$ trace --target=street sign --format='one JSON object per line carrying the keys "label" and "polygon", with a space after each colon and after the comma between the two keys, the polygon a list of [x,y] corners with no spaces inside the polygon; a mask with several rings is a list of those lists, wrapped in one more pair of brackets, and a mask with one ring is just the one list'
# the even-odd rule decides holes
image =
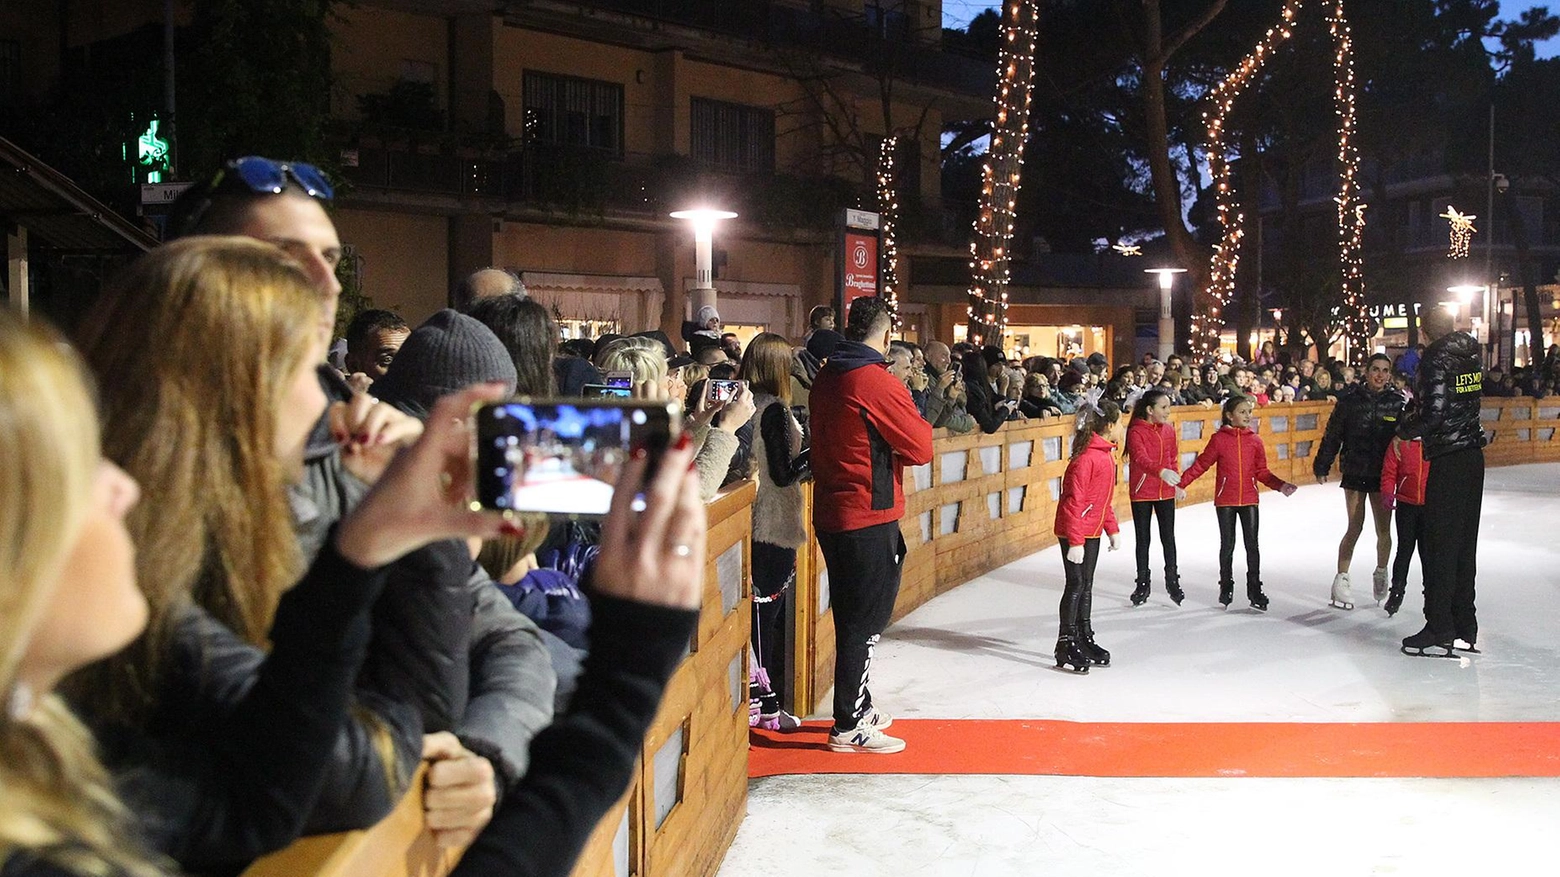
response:
{"label": "street sign", "polygon": [[852,209],[846,209],[844,225],[849,228],[869,230],[878,230],[880,226],[880,218],[878,213]]}
{"label": "street sign", "polygon": [[194,184],[187,182],[177,182],[175,183],[150,183],[141,185],[141,195],[140,204],[145,205],[163,205],[172,203],[182,193]]}

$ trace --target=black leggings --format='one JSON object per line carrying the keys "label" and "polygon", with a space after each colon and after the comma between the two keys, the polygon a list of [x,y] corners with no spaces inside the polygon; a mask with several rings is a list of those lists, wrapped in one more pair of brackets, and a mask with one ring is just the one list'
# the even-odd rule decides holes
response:
{"label": "black leggings", "polygon": [[1246,552],[1247,584],[1260,582],[1260,555],[1258,543],[1259,510],[1257,505],[1216,507],[1216,513],[1220,534],[1220,583],[1233,583],[1233,558],[1235,543],[1235,523],[1239,520]]}
{"label": "black leggings", "polygon": [[1147,582],[1150,578],[1149,560],[1151,537],[1151,518],[1157,514],[1159,535],[1163,553],[1166,581],[1178,581],[1177,554],[1174,526],[1175,522],[1175,500],[1171,498],[1157,501],[1133,501],[1131,507],[1136,539],[1137,582]]}
{"label": "black leggings", "polygon": [[1083,541],[1084,557],[1081,563],[1072,563],[1065,558],[1070,545],[1065,538],[1059,539],[1064,565],[1065,585],[1059,608],[1059,636],[1070,636],[1075,637],[1092,632],[1091,621],[1093,579],[1099,553],[1100,539],[1096,537]]}
{"label": "black leggings", "polygon": [[[1422,542],[1425,531],[1425,519],[1423,506],[1404,503],[1399,501],[1396,508],[1396,528],[1398,544],[1397,554],[1393,564],[1391,581],[1393,585],[1401,588],[1406,587],[1411,562],[1417,544]],[[1423,568],[1423,548],[1421,547],[1421,563]]]}
{"label": "black leggings", "polygon": [[795,580],[796,550],[755,540],[752,544],[752,565],[753,605],[751,636],[755,657],[770,679],[771,694],[764,698],[763,713],[773,713],[789,700],[789,677],[786,658],[786,631],[783,623],[789,600],[790,586]]}

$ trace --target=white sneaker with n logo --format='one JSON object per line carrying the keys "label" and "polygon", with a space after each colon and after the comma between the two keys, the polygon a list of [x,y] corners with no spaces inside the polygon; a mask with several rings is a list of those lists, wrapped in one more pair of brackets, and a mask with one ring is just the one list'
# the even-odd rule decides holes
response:
{"label": "white sneaker with n logo", "polygon": [[862,723],[854,730],[847,731],[831,730],[828,741],[828,746],[832,751],[886,754],[896,753],[904,750],[906,744],[904,740],[886,734],[877,728]]}

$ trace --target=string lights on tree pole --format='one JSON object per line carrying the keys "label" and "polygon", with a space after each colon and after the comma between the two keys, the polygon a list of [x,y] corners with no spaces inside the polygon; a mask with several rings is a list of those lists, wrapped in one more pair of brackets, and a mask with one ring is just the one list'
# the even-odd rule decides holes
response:
{"label": "string lights on tree pole", "polygon": [[[1192,315],[1192,343],[1195,351],[1205,355],[1217,351],[1224,323],[1223,314],[1233,298],[1245,218],[1238,208],[1227,151],[1225,124],[1239,96],[1254,81],[1276,49],[1292,36],[1292,29],[1305,0],[1290,0],[1282,7],[1280,23],[1269,29],[1249,54],[1210,94],[1211,109],[1204,113],[1209,147],[1208,160],[1214,184],[1217,215],[1223,234],[1211,257],[1207,311]],[[1366,206],[1359,198],[1358,153],[1353,141],[1356,124],[1356,82],[1353,67],[1353,46],[1343,0],[1330,0],[1327,20],[1334,49],[1334,104],[1338,122],[1339,193],[1334,199],[1337,204],[1339,253],[1343,298],[1340,312],[1352,359],[1362,355],[1368,343],[1370,326],[1364,312],[1362,245]]]}
{"label": "string lights on tree pole", "polygon": [[1372,330],[1364,305],[1363,242],[1366,204],[1360,200],[1358,183],[1359,157],[1354,141],[1357,119],[1352,37],[1342,0],[1334,0],[1327,19],[1334,48],[1335,112],[1338,117],[1338,156],[1340,171],[1339,194],[1335,200],[1337,204],[1340,269],[1342,273],[1342,300],[1340,314],[1347,343],[1347,356],[1352,365],[1361,366],[1368,351]]}
{"label": "string lights on tree pole", "polygon": [[1007,323],[1010,248],[1025,145],[1028,139],[1034,65],[1038,34],[1038,0],[1006,0],[1003,16],[1003,37],[1000,48],[994,122],[991,143],[983,169],[982,193],[971,246],[971,283],[968,293],[968,337],[973,344],[1001,343]]}
{"label": "string lights on tree pole", "polygon": [[878,210],[880,217],[880,235],[882,254],[881,294],[889,307],[894,327],[899,328],[901,324],[897,292],[898,284],[897,220],[899,215],[898,186],[896,163],[898,135],[889,135],[883,139],[880,149],[877,177]]}

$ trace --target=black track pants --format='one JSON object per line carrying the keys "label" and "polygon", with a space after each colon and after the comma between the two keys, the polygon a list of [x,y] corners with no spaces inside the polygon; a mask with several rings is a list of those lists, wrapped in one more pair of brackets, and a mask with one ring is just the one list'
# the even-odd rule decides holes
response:
{"label": "black track pants", "polygon": [[1436,634],[1451,634],[1471,642],[1476,642],[1475,590],[1477,541],[1481,513],[1484,478],[1484,457],[1481,449],[1469,449],[1434,458],[1431,464],[1426,490],[1424,551],[1423,556],[1427,626]]}
{"label": "black track pants", "polygon": [[857,530],[816,534],[828,572],[836,638],[835,681],[833,711],[836,730],[852,730],[873,705],[868,686],[872,650],[890,620],[900,584],[903,560],[907,550],[896,521]]}

